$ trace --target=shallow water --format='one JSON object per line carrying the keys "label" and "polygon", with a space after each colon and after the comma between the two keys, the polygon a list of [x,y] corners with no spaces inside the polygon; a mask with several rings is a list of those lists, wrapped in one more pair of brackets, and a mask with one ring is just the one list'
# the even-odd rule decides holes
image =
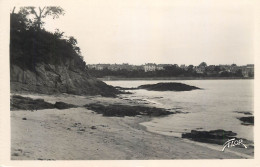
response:
{"label": "shallow water", "polygon": [[149,122],[141,123],[150,130],[157,133],[174,136],[181,136],[181,133],[197,129],[202,130],[210,130],[223,129],[228,131],[230,130],[237,133],[237,136],[243,138],[253,141],[253,126],[249,126],[241,125],[241,121],[237,119],[238,117],[249,116],[242,113],[238,113],[235,111],[240,111],[253,113],[254,105],[253,107],[254,93],[254,80],[198,80],[158,81],[150,81],[106,81],[106,83],[113,86],[130,87],[136,87],[145,84],[153,84],[161,82],[179,82],[202,88],[202,90],[197,90],[180,92],[164,91],[131,90],[135,94],[127,95],[122,95],[126,98],[135,99],[144,102],[146,101],[152,103],[157,107],[161,107],[175,111],[180,111],[184,113],[174,114],[167,117],[159,118],[155,118]]}

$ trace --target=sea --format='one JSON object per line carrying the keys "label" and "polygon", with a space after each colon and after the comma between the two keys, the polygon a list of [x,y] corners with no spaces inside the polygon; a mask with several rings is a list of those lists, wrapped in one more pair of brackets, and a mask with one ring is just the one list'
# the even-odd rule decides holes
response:
{"label": "sea", "polygon": [[109,85],[129,88],[147,84],[154,84],[162,82],[178,82],[202,88],[198,90],[176,92],[174,91],[150,91],[141,89],[139,90],[129,90],[132,94],[120,95],[125,99],[133,100],[141,104],[151,104],[156,107],[160,108],[164,108],[177,113],[164,117],[157,117],[148,122],[140,123],[143,125],[150,131],[165,135],[181,137],[182,133],[192,132],[190,130],[196,130],[205,131],[221,129],[228,131],[232,131],[236,133],[238,138],[243,138],[254,142],[254,126],[250,125],[242,125],[238,117],[251,116],[249,115],[245,115],[244,112],[250,113],[254,116],[254,80],[247,79],[235,80],[159,80],[150,80],[104,81]]}

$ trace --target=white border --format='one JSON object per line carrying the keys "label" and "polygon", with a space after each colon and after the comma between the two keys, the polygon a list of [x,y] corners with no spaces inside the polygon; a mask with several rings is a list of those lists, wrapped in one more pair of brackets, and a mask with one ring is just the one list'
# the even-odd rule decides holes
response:
{"label": "white border", "polygon": [[[10,160],[10,112],[9,103],[10,91],[9,60],[9,13],[12,6],[24,6],[29,5],[33,6],[46,5],[57,5],[62,6],[62,4],[72,4],[78,2],[74,0],[61,0],[63,1],[55,0],[14,0],[10,1],[6,0],[0,0],[0,55],[1,59],[0,64],[0,102],[0,166],[24,166],[28,167],[33,166],[41,167],[52,166],[62,166],[66,167],[87,166],[131,166],[138,167],[147,166],[151,167],[156,166],[194,166],[234,166],[239,167],[256,166],[260,166],[259,157],[259,136],[257,132],[259,132],[259,126],[258,109],[260,108],[259,97],[259,70],[258,66],[259,64],[260,42],[260,0],[253,0],[252,3],[254,3],[256,8],[255,19],[254,47],[255,59],[255,84],[254,99],[255,126],[254,130],[255,140],[255,158],[250,160],[179,160],[130,160],[110,161],[98,160],[70,161],[44,161]],[[237,0],[218,0],[218,3],[225,3],[225,1],[239,1]],[[111,3],[116,3],[117,0],[111,0]],[[158,0],[150,0],[149,3],[151,3]],[[200,0],[193,0],[199,2],[200,4]]]}

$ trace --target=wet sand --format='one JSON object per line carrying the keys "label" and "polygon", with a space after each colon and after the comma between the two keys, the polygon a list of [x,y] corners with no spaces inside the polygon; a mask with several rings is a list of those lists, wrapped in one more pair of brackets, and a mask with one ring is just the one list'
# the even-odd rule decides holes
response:
{"label": "wet sand", "polygon": [[[243,154],[239,154],[228,151],[223,152],[213,148],[207,147],[203,144],[197,144],[177,137],[164,135],[147,131],[145,127],[139,123],[151,121],[151,118],[146,116],[124,117],[105,117],[92,111],[82,107],[74,108],[61,110],[55,109],[46,109],[34,111],[19,110],[11,111],[11,159],[14,160],[124,160],[132,160],[139,159],[144,160],[151,159],[221,159],[254,158]],[[59,101],[80,106],[91,103],[110,104],[135,105],[128,100],[117,98],[110,98],[95,96],[88,96],[88,97],[68,95],[51,96],[47,95],[27,95],[23,94],[22,96],[34,98],[42,98],[47,102],[54,103]]]}

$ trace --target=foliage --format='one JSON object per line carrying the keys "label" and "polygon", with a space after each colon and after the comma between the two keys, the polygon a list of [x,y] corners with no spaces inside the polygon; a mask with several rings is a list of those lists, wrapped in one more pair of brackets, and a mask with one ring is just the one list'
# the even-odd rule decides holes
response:
{"label": "foliage", "polygon": [[[31,7],[26,7],[28,8],[23,8],[17,13],[12,12],[10,17],[11,21],[10,30],[10,60],[11,64],[15,64],[19,66],[24,69],[28,69],[33,70],[36,63],[42,63],[40,62],[56,65],[66,64],[66,62],[74,62],[74,67],[85,69],[85,63],[82,58],[79,47],[77,47],[77,43],[76,39],[72,37],[68,40],[62,38],[63,36],[63,32],[61,32],[57,29],[55,33],[52,33],[42,29],[35,28],[35,24],[27,17],[29,14],[34,13],[35,8]],[[44,7],[41,11],[41,17],[44,18],[49,15],[51,15],[56,19],[60,13],[63,12],[63,9],[56,7]],[[73,39],[73,42],[70,40]]]}
{"label": "foliage", "polygon": [[42,26],[44,23],[44,21],[42,19],[46,18],[48,16],[52,16],[53,18],[54,19],[59,18],[60,15],[64,15],[65,13],[63,9],[60,7],[49,6],[45,7],[42,7],[44,8],[38,7],[39,8],[33,7],[22,7],[19,12],[21,14],[27,17],[32,17],[31,23],[32,22],[34,26],[35,27],[39,30]]}
{"label": "foliage", "polygon": [[206,62],[201,62],[203,63],[200,63],[199,67],[206,67],[207,66]]}

